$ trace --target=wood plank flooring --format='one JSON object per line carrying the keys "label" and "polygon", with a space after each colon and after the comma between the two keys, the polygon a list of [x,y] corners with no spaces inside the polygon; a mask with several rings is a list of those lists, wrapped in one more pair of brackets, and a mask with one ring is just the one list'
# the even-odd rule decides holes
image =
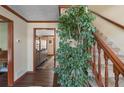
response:
{"label": "wood plank flooring", "polygon": [[7,73],[0,73],[0,87],[7,87]]}
{"label": "wood plank flooring", "polygon": [[54,57],[51,57],[47,62],[46,61],[42,67],[41,65],[41,69],[36,70],[36,72],[30,73],[26,73],[24,77],[20,80],[17,82],[16,82],[14,86],[17,87],[52,87],[53,86],[54,74],[53,70],[54,64]]}

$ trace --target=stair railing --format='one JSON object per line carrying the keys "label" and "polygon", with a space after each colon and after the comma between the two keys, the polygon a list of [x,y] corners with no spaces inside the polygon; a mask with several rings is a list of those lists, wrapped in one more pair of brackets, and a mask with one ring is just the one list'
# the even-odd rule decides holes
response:
{"label": "stair railing", "polygon": [[[92,57],[93,55],[92,60],[92,70],[95,77],[96,81],[98,85],[98,86],[103,87],[107,87],[109,86],[109,82],[108,80],[109,76],[108,69],[108,62],[112,62],[113,67],[113,71],[115,80],[115,87],[118,87],[119,86],[118,81],[119,83],[119,76],[120,74],[124,76],[124,65],[123,63],[119,58],[114,52],[107,44],[100,36],[98,33],[93,33],[96,41],[91,50],[92,52]],[[102,76],[101,71],[103,70],[101,66],[102,66],[101,63],[101,58],[102,56],[101,51],[103,51],[103,54],[105,62],[104,63],[105,67],[105,71],[104,76]],[[103,79],[102,77],[104,77],[104,81]],[[107,61],[110,60],[112,61]]]}

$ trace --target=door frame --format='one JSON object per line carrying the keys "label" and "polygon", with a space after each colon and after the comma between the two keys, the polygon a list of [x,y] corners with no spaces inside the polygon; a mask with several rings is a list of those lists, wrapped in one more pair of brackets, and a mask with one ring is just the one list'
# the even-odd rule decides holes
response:
{"label": "door frame", "polygon": [[36,59],[35,55],[36,51],[35,46],[36,42],[35,44],[36,34],[36,30],[53,30],[54,32],[54,68],[56,65],[56,28],[34,28],[33,31],[33,72],[35,72],[35,64],[34,66]]}
{"label": "door frame", "polygon": [[13,61],[14,57],[14,49],[13,42],[14,38],[13,40],[14,36],[13,31],[13,26],[14,22],[6,17],[1,15],[0,14],[0,18],[7,22],[8,24],[8,63],[7,61],[8,69],[8,86],[13,86],[14,84],[14,59]]}

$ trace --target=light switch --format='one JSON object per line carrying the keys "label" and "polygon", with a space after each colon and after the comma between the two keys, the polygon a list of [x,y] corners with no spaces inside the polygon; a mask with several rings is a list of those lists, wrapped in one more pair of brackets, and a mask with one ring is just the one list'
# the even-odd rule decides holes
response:
{"label": "light switch", "polygon": [[22,41],[18,39],[18,40],[15,41],[18,43],[20,43]]}

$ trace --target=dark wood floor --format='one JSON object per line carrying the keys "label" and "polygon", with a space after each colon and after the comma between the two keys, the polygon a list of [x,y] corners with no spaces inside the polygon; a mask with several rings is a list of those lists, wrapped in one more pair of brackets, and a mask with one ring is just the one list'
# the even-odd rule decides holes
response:
{"label": "dark wood floor", "polygon": [[[53,73],[54,65],[54,57],[51,57],[48,61],[41,65],[41,67],[39,67],[39,69],[34,72],[30,73],[32,72],[27,73],[20,79],[14,84],[14,87],[31,87],[35,86],[36,88],[36,86],[41,87],[52,87],[57,85],[56,82],[56,80],[54,80],[54,71]],[[0,87],[7,87],[7,73],[3,74],[0,74]]]}
{"label": "dark wood floor", "polygon": [[47,61],[49,62],[45,62],[45,63],[42,67],[41,65],[41,69],[36,70],[36,72],[30,73],[25,74],[25,76],[23,78],[16,82],[17,83],[13,86],[18,87],[30,87],[34,86],[43,87],[52,87],[53,86],[54,74],[53,70],[54,64],[54,57],[53,57],[49,60]]}
{"label": "dark wood floor", "polygon": [[0,73],[0,87],[6,87],[7,85],[7,73]]}
{"label": "dark wood floor", "polygon": [[29,86],[35,86],[48,87],[52,87],[53,85],[53,81],[52,74],[53,76],[52,71],[46,70],[40,70],[42,71],[38,71],[33,73],[28,73],[23,77],[25,78],[23,78],[17,82],[16,83],[14,86],[21,87],[29,87],[27,86],[31,87]]}

